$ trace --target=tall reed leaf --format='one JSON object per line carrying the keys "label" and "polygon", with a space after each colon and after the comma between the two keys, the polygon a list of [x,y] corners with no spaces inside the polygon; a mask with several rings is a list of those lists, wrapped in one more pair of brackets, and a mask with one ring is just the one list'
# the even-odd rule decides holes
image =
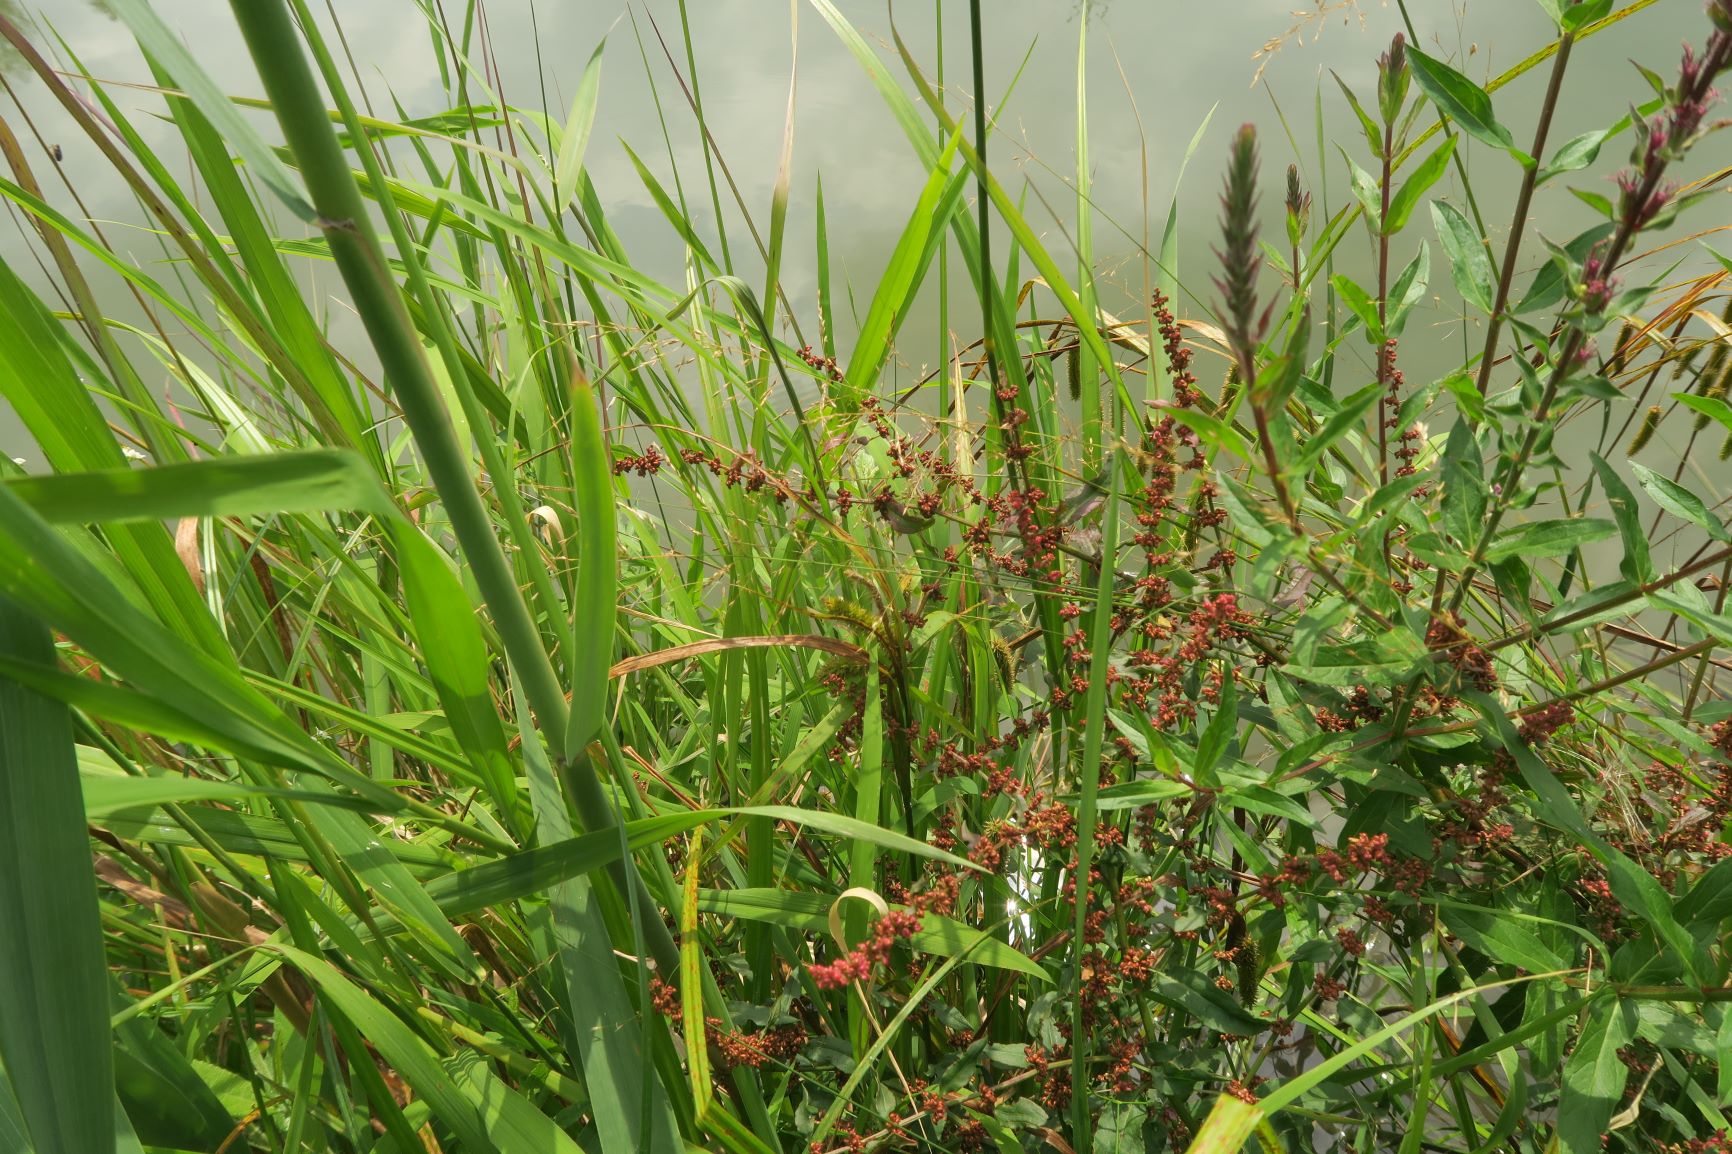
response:
{"label": "tall reed leaf", "polygon": [[[101,1154],[115,1150],[115,1098],[107,1009],[108,987],[101,927],[67,707],[0,676],[0,928],[0,1051],[36,1154]],[[56,659],[48,628],[16,601],[0,593],[0,657],[47,665]]]}

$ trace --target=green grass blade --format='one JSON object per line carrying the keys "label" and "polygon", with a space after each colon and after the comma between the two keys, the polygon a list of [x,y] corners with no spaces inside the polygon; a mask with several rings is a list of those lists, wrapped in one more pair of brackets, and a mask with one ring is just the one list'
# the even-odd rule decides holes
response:
{"label": "green grass blade", "polygon": [[572,698],[562,755],[568,762],[578,759],[603,723],[608,687],[608,673],[614,648],[618,551],[611,458],[604,441],[594,389],[579,373],[573,378],[572,439],[576,504],[579,520],[577,589],[572,608],[571,674]]}
{"label": "green grass blade", "polygon": [[961,174],[950,171],[960,137],[955,132],[932,168],[909,220],[894,249],[883,277],[879,281],[845,372],[851,398],[862,398],[875,384],[889,354],[895,332],[905,318],[937,248],[933,238],[942,238],[945,224],[958,203],[964,186]]}
{"label": "green grass blade", "polygon": [[[115,1149],[114,1080],[106,1007],[108,986],[95,883],[87,841],[69,716],[64,706],[9,680],[0,679],[0,927],[0,1002],[0,1051],[37,1154],[102,1154]],[[48,628],[14,601],[0,595],[0,655],[37,664],[54,661],[54,647]]]}
{"label": "green grass blade", "polygon": [[342,450],[314,450],[249,457],[229,457],[144,469],[119,469],[14,478],[0,483],[49,523],[76,524],[171,520],[188,517],[247,517],[343,510],[382,512],[392,506],[377,480],[359,456]]}
{"label": "green grass blade", "polygon": [[[321,995],[361,1033],[432,1108],[435,1115],[453,1131],[466,1148],[509,1154],[578,1154],[580,1147],[537,1111],[534,1106],[494,1077],[472,1072],[467,1058],[446,1059],[386,1006],[321,958],[293,947],[276,945],[269,946],[316,985]],[[356,1060],[370,1060],[363,1053]]]}
{"label": "green grass blade", "polygon": [[[547,894],[558,963],[564,982],[564,1009],[571,1017],[579,1050],[578,1055],[592,1101],[603,1154],[629,1154],[639,1150],[655,1154],[679,1149],[667,1092],[648,1062],[644,1024],[632,1004],[601,911],[597,889],[588,876],[574,875],[550,887]],[[571,827],[554,772],[525,716],[521,727],[531,795],[543,847],[570,841]],[[616,848],[625,844],[626,830],[594,832],[588,838],[610,840]]]}
{"label": "green grass blade", "polygon": [[448,560],[407,517],[396,516],[388,523],[402,573],[404,598],[420,644],[420,652],[452,732],[494,802],[496,819],[522,834],[530,825],[528,811],[519,795],[505,732],[491,693],[492,657],[472,603]]}
{"label": "green grass blade", "polygon": [[559,151],[554,171],[554,205],[557,212],[562,214],[569,208],[579,189],[579,177],[596,117],[599,95],[602,57],[606,42],[605,36],[597,45],[585,66],[567,118],[562,130]]}
{"label": "green grass blade", "polygon": [[146,0],[114,0],[110,10],[124,21],[147,53],[166,68],[205,116],[246,163],[252,175],[272,191],[297,218],[310,223],[319,216],[281,161],[192,57],[184,41],[169,28]]}

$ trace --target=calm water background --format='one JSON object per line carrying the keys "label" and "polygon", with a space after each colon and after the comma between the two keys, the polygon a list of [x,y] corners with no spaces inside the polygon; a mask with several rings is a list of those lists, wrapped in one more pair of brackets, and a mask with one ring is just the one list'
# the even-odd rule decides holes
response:
{"label": "calm water background", "polygon": [[[1371,0],[1306,26],[1258,69],[1256,50],[1295,27],[1294,0],[1109,0],[987,0],[986,83],[1000,129],[991,144],[993,166],[1013,191],[1026,178],[1028,218],[1067,266],[1074,212],[1077,44],[1086,26],[1095,246],[1105,308],[1135,313],[1144,282],[1143,239],[1159,237],[1187,141],[1214,109],[1212,122],[1180,193],[1180,274],[1189,315],[1203,314],[1220,158],[1232,128],[1252,120],[1263,130],[1268,236],[1278,233],[1279,172],[1292,160],[1332,209],[1348,196],[1338,142],[1369,168],[1362,142],[1329,71],[1369,94],[1377,55],[1402,23],[1398,8]],[[815,187],[823,176],[842,349],[849,347],[848,286],[861,313],[926,176],[886,106],[828,25],[801,0],[687,0],[707,116],[721,153],[759,226],[767,222],[792,77],[796,84],[792,188],[782,280],[810,335],[816,310]],[[587,163],[614,227],[637,265],[668,283],[683,283],[683,251],[619,146],[627,140],[668,186],[677,167],[701,230],[712,235],[699,135],[658,40],[657,28],[685,70],[677,1],[489,0],[486,15],[508,102],[563,116],[584,63],[603,36],[607,41],[601,98]],[[1577,47],[1553,144],[1615,118],[1646,90],[1627,57],[1671,75],[1682,39],[1700,39],[1706,26],[1698,0],[1661,0],[1614,32]],[[394,100],[415,117],[449,106],[420,13],[408,0],[334,0],[332,6],[375,107],[387,116]],[[1549,23],[1535,0],[1409,0],[1421,44],[1483,81],[1547,43]],[[47,143],[63,146],[62,170],[119,247],[147,266],[165,259],[130,195],[29,74],[12,62],[8,79]],[[65,41],[89,75],[120,84],[148,84],[148,74],[125,27],[88,0],[5,0]],[[1469,343],[1429,222],[1421,213],[1396,248],[1402,264],[1422,239],[1432,242],[1434,299],[1411,320],[1403,354],[1410,382],[1448,370]],[[226,91],[251,96],[262,91],[226,5],[220,0],[157,0],[156,7]],[[962,110],[969,70],[966,2],[931,0],[894,5],[896,26],[930,76],[942,55],[953,110]],[[1518,170],[1508,159],[1475,145],[1468,153],[1480,206],[1495,236],[1504,234]],[[895,373],[912,381],[942,350],[936,307],[916,310],[902,333]],[[330,266],[308,261],[306,281],[338,342],[353,350],[360,338]],[[1519,142],[1529,140],[1546,71],[1542,66],[1496,95],[1497,111]],[[152,91],[113,87],[111,91],[170,162],[182,153]],[[0,256],[44,289],[33,231],[17,217],[0,229]],[[1558,182],[1545,196],[1539,216],[1548,235],[1567,238],[1592,219]],[[840,0],[839,6],[879,48],[900,77],[882,0]],[[951,328],[964,340],[979,329],[969,287],[952,262]],[[1368,273],[1369,242],[1361,230],[1337,254],[1343,271]],[[744,230],[730,224],[738,270],[750,282],[762,277]],[[31,451],[0,401],[0,447],[24,457]],[[110,277],[103,298],[123,320],[137,313]],[[1326,156],[1317,153],[1319,93]],[[1604,189],[1604,177],[1590,173],[1577,183]],[[1726,155],[1722,137],[1702,151]],[[57,202],[81,216],[62,189]],[[664,142],[655,93],[669,128]],[[290,236],[300,226],[277,214]]]}

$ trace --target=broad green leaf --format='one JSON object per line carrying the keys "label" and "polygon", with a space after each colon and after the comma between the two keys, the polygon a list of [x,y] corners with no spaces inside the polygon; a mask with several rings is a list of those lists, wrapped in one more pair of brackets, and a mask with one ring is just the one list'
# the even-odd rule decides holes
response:
{"label": "broad green leaf", "polygon": [[1495,964],[1513,964],[1533,973],[1551,973],[1567,968],[1567,961],[1545,945],[1537,934],[1504,911],[1493,909],[1476,909],[1451,902],[1440,910],[1443,921],[1451,932]]}
{"label": "broad green leaf", "polygon": [[1612,10],[1614,0],[1579,0],[1562,11],[1561,28],[1567,32],[1577,32],[1589,24],[1605,18]]}
{"label": "broad green leaf", "polygon": [[1489,496],[1478,441],[1472,427],[1467,420],[1457,419],[1451,427],[1444,449],[1443,469],[1445,485],[1443,504],[1444,529],[1456,544],[1464,548],[1477,537],[1483,527],[1482,520]]}
{"label": "broad green leaf", "polygon": [[1363,427],[1366,414],[1384,393],[1383,387],[1373,383],[1342,399],[1337,410],[1328,417],[1316,431],[1307,435],[1293,466],[1294,474],[1301,475],[1307,473],[1321,460],[1324,454],[1349,432]]}
{"label": "broad green leaf", "polygon": [[1424,158],[1407,178],[1391,199],[1388,217],[1383,224],[1383,234],[1391,237],[1403,229],[1421,199],[1445,172],[1455,146],[1455,138],[1451,137]]}
{"label": "broad green leaf", "polygon": [[1693,929],[1711,930],[1717,928],[1720,922],[1732,916],[1732,859],[1722,859],[1702,874],[1684,897],[1676,904],[1675,913],[1681,923]]}
{"label": "broad green leaf", "polygon": [[1140,807],[1176,797],[1191,795],[1194,791],[1193,787],[1184,782],[1172,779],[1152,778],[1119,783],[1101,790],[1097,799],[1097,807],[1104,812]]}
{"label": "broad green leaf", "polygon": [[1630,1072],[1617,1052],[1635,1037],[1635,1004],[1613,997],[1601,997],[1589,1016],[1588,1021],[1564,1067],[1556,1133],[1561,1154],[1597,1154],[1609,1123],[1618,1106]]}
{"label": "broad green leaf", "polygon": [[1445,201],[1433,201],[1430,207],[1436,232],[1450,264],[1452,279],[1463,298],[1481,312],[1489,315],[1494,304],[1495,276],[1487,247],[1466,217],[1453,205]]}
{"label": "broad green leaf", "polygon": [[[69,716],[65,706],[0,677],[0,928],[0,1053],[36,1154],[101,1154],[115,1149],[115,1098],[104,945]],[[9,598],[0,595],[0,653],[27,662],[53,662],[54,646],[48,627]]]}
{"label": "broad green leaf", "polygon": [[1732,406],[1720,398],[1703,396],[1689,393],[1672,393],[1672,399],[1683,405],[1709,417],[1729,430],[1732,430]]}
{"label": "broad green leaf", "polygon": [[1156,1000],[1180,1010],[1208,1029],[1241,1036],[1253,1036],[1266,1028],[1266,1023],[1246,1012],[1232,996],[1218,989],[1198,971],[1183,971],[1176,973],[1158,971],[1151,976],[1150,995]]}
{"label": "broad green leaf", "polygon": [[1383,149],[1382,132],[1374,119],[1366,112],[1354,92],[1338,74],[1331,73],[1356,118],[1372,155],[1381,158]]}
{"label": "broad green leaf", "polygon": [[1567,553],[1581,545],[1613,536],[1619,530],[1614,522],[1596,518],[1572,518],[1549,520],[1521,525],[1498,535],[1486,551],[1487,560],[1494,562],[1515,556],[1530,557],[1558,556]]}
{"label": "broad green leaf", "polygon": [[1390,286],[1387,329],[1391,338],[1401,338],[1409,314],[1426,296],[1430,273],[1430,247],[1423,239],[1415,255]]}
{"label": "broad green leaf", "polygon": [[1144,1135],[1144,1125],[1148,1115],[1148,1107],[1140,1102],[1108,1099],[1101,1107],[1098,1121],[1092,1136],[1092,1151],[1096,1154],[1144,1154],[1147,1148]]}
{"label": "broad green leaf", "polygon": [[1574,137],[1559,148],[1552,158],[1541,170],[1535,184],[1542,184],[1558,175],[1587,168],[1597,159],[1600,148],[1610,134],[1610,130],[1597,130]]}
{"label": "broad green leaf", "polygon": [[1367,342],[1376,345],[1381,345],[1385,339],[1381,322],[1378,317],[1377,304],[1367,291],[1345,274],[1337,274],[1331,278],[1331,283],[1342,300],[1363,325]]}
{"label": "broad green leaf", "polygon": [[1633,494],[1611,466],[1596,453],[1591,457],[1595,473],[1607,495],[1607,500],[1612,509],[1624,549],[1620,570],[1626,580],[1639,584],[1649,581],[1654,575],[1645,528],[1641,522],[1639,508]]}
{"label": "broad green leaf", "polygon": [[1485,90],[1449,65],[1430,57],[1411,44],[1406,48],[1415,81],[1437,107],[1470,136],[1521,157],[1508,131],[1496,120],[1490,97]]}
{"label": "broad green leaf", "polygon": [[1700,497],[1665,476],[1632,461],[1630,466],[1643,488],[1662,509],[1697,525],[1707,532],[1712,539],[1728,542],[1732,537],[1721,518],[1717,517]]}
{"label": "broad green leaf", "polygon": [[1225,685],[1207,726],[1199,737],[1192,772],[1202,775],[1211,774],[1233,745],[1238,725],[1236,690],[1231,683]]}

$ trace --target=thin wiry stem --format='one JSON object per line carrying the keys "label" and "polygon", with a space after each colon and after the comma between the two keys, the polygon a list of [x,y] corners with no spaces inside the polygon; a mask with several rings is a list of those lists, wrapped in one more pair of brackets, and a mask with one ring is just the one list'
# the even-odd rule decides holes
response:
{"label": "thin wiry stem", "polygon": [[1527,226],[1533,198],[1553,118],[1560,99],[1561,87],[1575,38],[1573,33],[1566,32],[1560,40],[1541,105],[1531,150],[1532,164],[1525,166],[1514,209],[1512,219],[1475,384],[1482,397],[1487,391],[1503,320],[1510,296],[1522,242]]}

